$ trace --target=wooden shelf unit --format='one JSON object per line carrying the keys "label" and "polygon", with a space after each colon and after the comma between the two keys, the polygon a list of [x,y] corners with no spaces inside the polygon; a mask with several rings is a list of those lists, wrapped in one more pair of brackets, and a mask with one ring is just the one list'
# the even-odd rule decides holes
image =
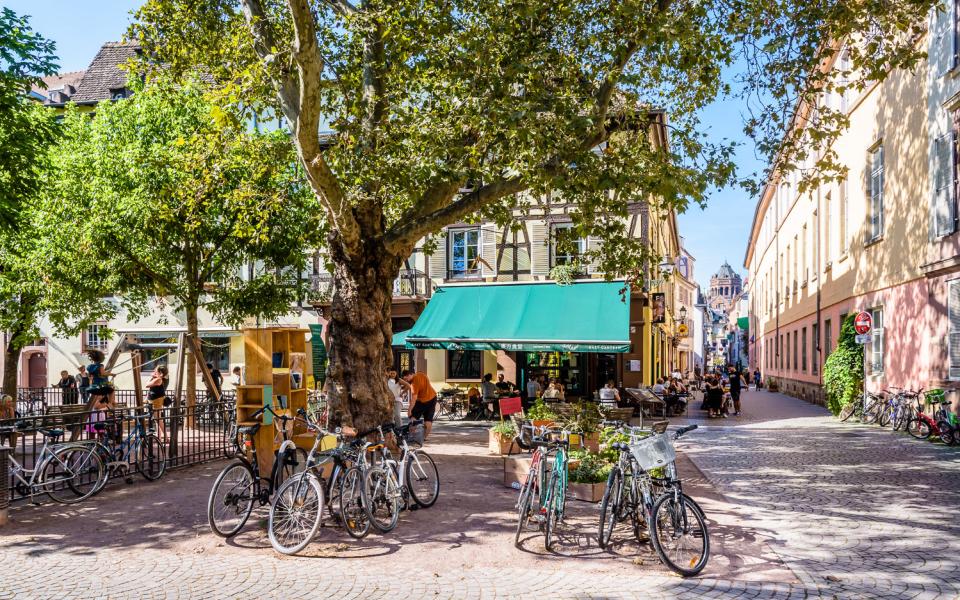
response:
{"label": "wooden shelf unit", "polygon": [[[248,328],[243,330],[245,357],[245,384],[237,387],[237,422],[252,422],[251,415],[262,407],[268,405],[279,414],[295,415],[300,408],[306,408],[307,402],[306,378],[307,364],[306,360],[308,329],[295,327],[277,327],[273,328]],[[275,440],[282,439],[274,425],[272,413],[265,411],[258,420],[262,425],[256,438],[261,475],[268,476],[274,460]],[[301,425],[293,429],[293,439],[297,445],[308,450],[312,447],[312,440],[302,435],[305,431]],[[292,376],[292,371],[300,374],[297,383]]]}

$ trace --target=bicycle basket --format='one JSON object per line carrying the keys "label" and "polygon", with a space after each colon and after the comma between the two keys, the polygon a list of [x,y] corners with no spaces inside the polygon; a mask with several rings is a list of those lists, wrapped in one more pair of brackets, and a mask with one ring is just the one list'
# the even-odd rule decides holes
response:
{"label": "bicycle basket", "polygon": [[665,434],[651,436],[629,444],[629,448],[632,454],[642,468],[647,471],[657,468],[665,466],[674,462],[676,457],[676,453],[672,444]]}
{"label": "bicycle basket", "polygon": [[405,436],[405,438],[408,444],[418,445],[422,446],[424,442],[425,429],[423,424],[412,424],[408,426]]}

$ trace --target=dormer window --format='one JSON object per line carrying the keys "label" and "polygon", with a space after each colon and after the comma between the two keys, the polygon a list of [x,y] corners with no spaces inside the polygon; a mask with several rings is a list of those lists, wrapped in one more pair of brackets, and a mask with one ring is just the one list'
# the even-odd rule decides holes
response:
{"label": "dormer window", "polygon": [[131,97],[132,93],[129,89],[125,87],[119,88],[110,88],[110,98],[114,101]]}

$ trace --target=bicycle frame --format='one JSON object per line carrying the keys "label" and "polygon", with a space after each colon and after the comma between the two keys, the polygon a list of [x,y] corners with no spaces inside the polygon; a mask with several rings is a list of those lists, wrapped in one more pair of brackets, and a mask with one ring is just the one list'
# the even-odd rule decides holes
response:
{"label": "bicycle frame", "polygon": [[[63,448],[80,446],[78,444],[64,445],[50,445],[44,437],[44,442],[40,452],[38,460],[32,469],[28,469],[18,462],[14,456],[9,456],[10,465],[9,472],[19,483],[27,488],[28,492],[27,497],[32,497],[46,493],[46,487],[72,480],[75,475],[70,467],[56,456],[56,451]],[[64,470],[66,475],[55,480],[38,482],[36,477],[43,472],[51,461],[56,461]],[[24,474],[29,474],[29,479],[25,478]]]}

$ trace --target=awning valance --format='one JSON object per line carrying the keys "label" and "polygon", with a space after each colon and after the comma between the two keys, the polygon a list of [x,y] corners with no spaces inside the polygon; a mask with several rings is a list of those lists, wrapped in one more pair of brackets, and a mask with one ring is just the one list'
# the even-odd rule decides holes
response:
{"label": "awning valance", "polygon": [[629,306],[622,295],[624,282],[587,281],[564,285],[545,283],[456,285],[438,288],[412,329],[395,335],[392,343],[410,348],[526,351],[599,352],[626,352],[630,350],[629,327]]}

